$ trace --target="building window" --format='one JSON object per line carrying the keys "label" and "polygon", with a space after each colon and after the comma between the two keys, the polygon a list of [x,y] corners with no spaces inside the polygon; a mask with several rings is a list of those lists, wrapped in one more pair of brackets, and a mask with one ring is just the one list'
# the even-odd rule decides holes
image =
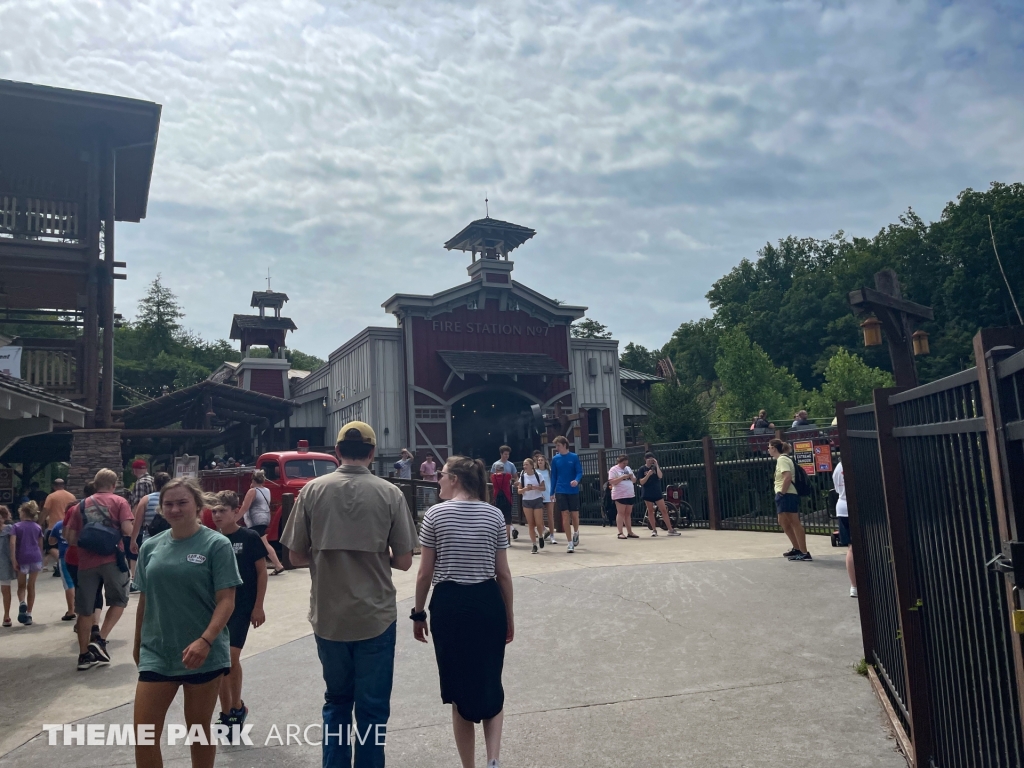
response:
{"label": "building window", "polygon": [[415,417],[417,421],[424,422],[447,422],[446,412],[444,408],[425,408],[417,407],[415,410]]}
{"label": "building window", "polygon": [[588,418],[588,439],[589,445],[595,447],[603,445],[601,437],[601,410],[597,408],[591,408],[587,410]]}
{"label": "building window", "polygon": [[645,443],[641,430],[642,425],[646,419],[646,416],[627,415],[623,417],[626,447],[640,445]]}

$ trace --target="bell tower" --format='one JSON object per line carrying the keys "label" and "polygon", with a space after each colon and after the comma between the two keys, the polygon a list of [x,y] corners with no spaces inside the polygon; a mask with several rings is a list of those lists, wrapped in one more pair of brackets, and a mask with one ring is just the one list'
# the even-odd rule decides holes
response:
{"label": "bell tower", "polygon": [[509,258],[509,254],[536,234],[535,230],[515,224],[486,217],[472,222],[443,245],[448,250],[459,250],[471,253],[471,264],[466,268],[471,279],[494,287],[511,286],[511,275],[513,263]]}

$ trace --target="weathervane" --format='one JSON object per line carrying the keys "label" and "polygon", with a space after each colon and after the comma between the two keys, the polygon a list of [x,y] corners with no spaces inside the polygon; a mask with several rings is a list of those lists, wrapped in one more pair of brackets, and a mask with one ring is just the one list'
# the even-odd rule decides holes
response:
{"label": "weathervane", "polygon": [[488,198],[485,194],[485,217],[489,219],[489,203]]}

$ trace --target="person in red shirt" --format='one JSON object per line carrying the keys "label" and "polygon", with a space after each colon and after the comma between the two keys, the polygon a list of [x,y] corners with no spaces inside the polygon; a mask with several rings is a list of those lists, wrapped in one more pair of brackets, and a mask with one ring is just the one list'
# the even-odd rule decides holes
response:
{"label": "person in red shirt", "polygon": [[122,546],[122,538],[117,538],[113,554],[104,554],[92,546],[86,546],[82,535],[86,525],[109,530],[112,539],[117,533],[124,537],[130,536],[134,517],[128,502],[122,497],[113,493],[118,477],[111,469],[101,469],[93,479],[96,493],[71,508],[69,520],[65,527],[65,538],[70,544],[78,547],[78,586],[75,597],[75,609],[78,616],[86,616],[94,610],[94,593],[101,584],[104,589],[108,609],[98,637],[92,640],[88,622],[79,621],[78,632],[80,651],[78,663],[78,670],[88,669],[97,664],[109,664],[110,656],[106,647],[106,640],[123,613],[129,598],[129,570]]}
{"label": "person in red shirt", "polygon": [[503,463],[496,462],[492,468],[491,480],[492,490],[492,503],[502,512],[506,525],[508,541],[512,541],[511,529],[512,525],[512,494],[511,485],[512,475],[505,471]]}

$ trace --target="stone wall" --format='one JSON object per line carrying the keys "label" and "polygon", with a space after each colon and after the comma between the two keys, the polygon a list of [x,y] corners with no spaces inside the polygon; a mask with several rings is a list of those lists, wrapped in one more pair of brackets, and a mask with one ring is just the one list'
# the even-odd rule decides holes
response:
{"label": "stone wall", "polygon": [[91,481],[99,469],[108,468],[116,472],[119,478],[118,487],[120,487],[123,468],[120,431],[115,429],[74,430],[69,474],[67,480],[67,489],[77,496],[81,496],[85,483]]}

